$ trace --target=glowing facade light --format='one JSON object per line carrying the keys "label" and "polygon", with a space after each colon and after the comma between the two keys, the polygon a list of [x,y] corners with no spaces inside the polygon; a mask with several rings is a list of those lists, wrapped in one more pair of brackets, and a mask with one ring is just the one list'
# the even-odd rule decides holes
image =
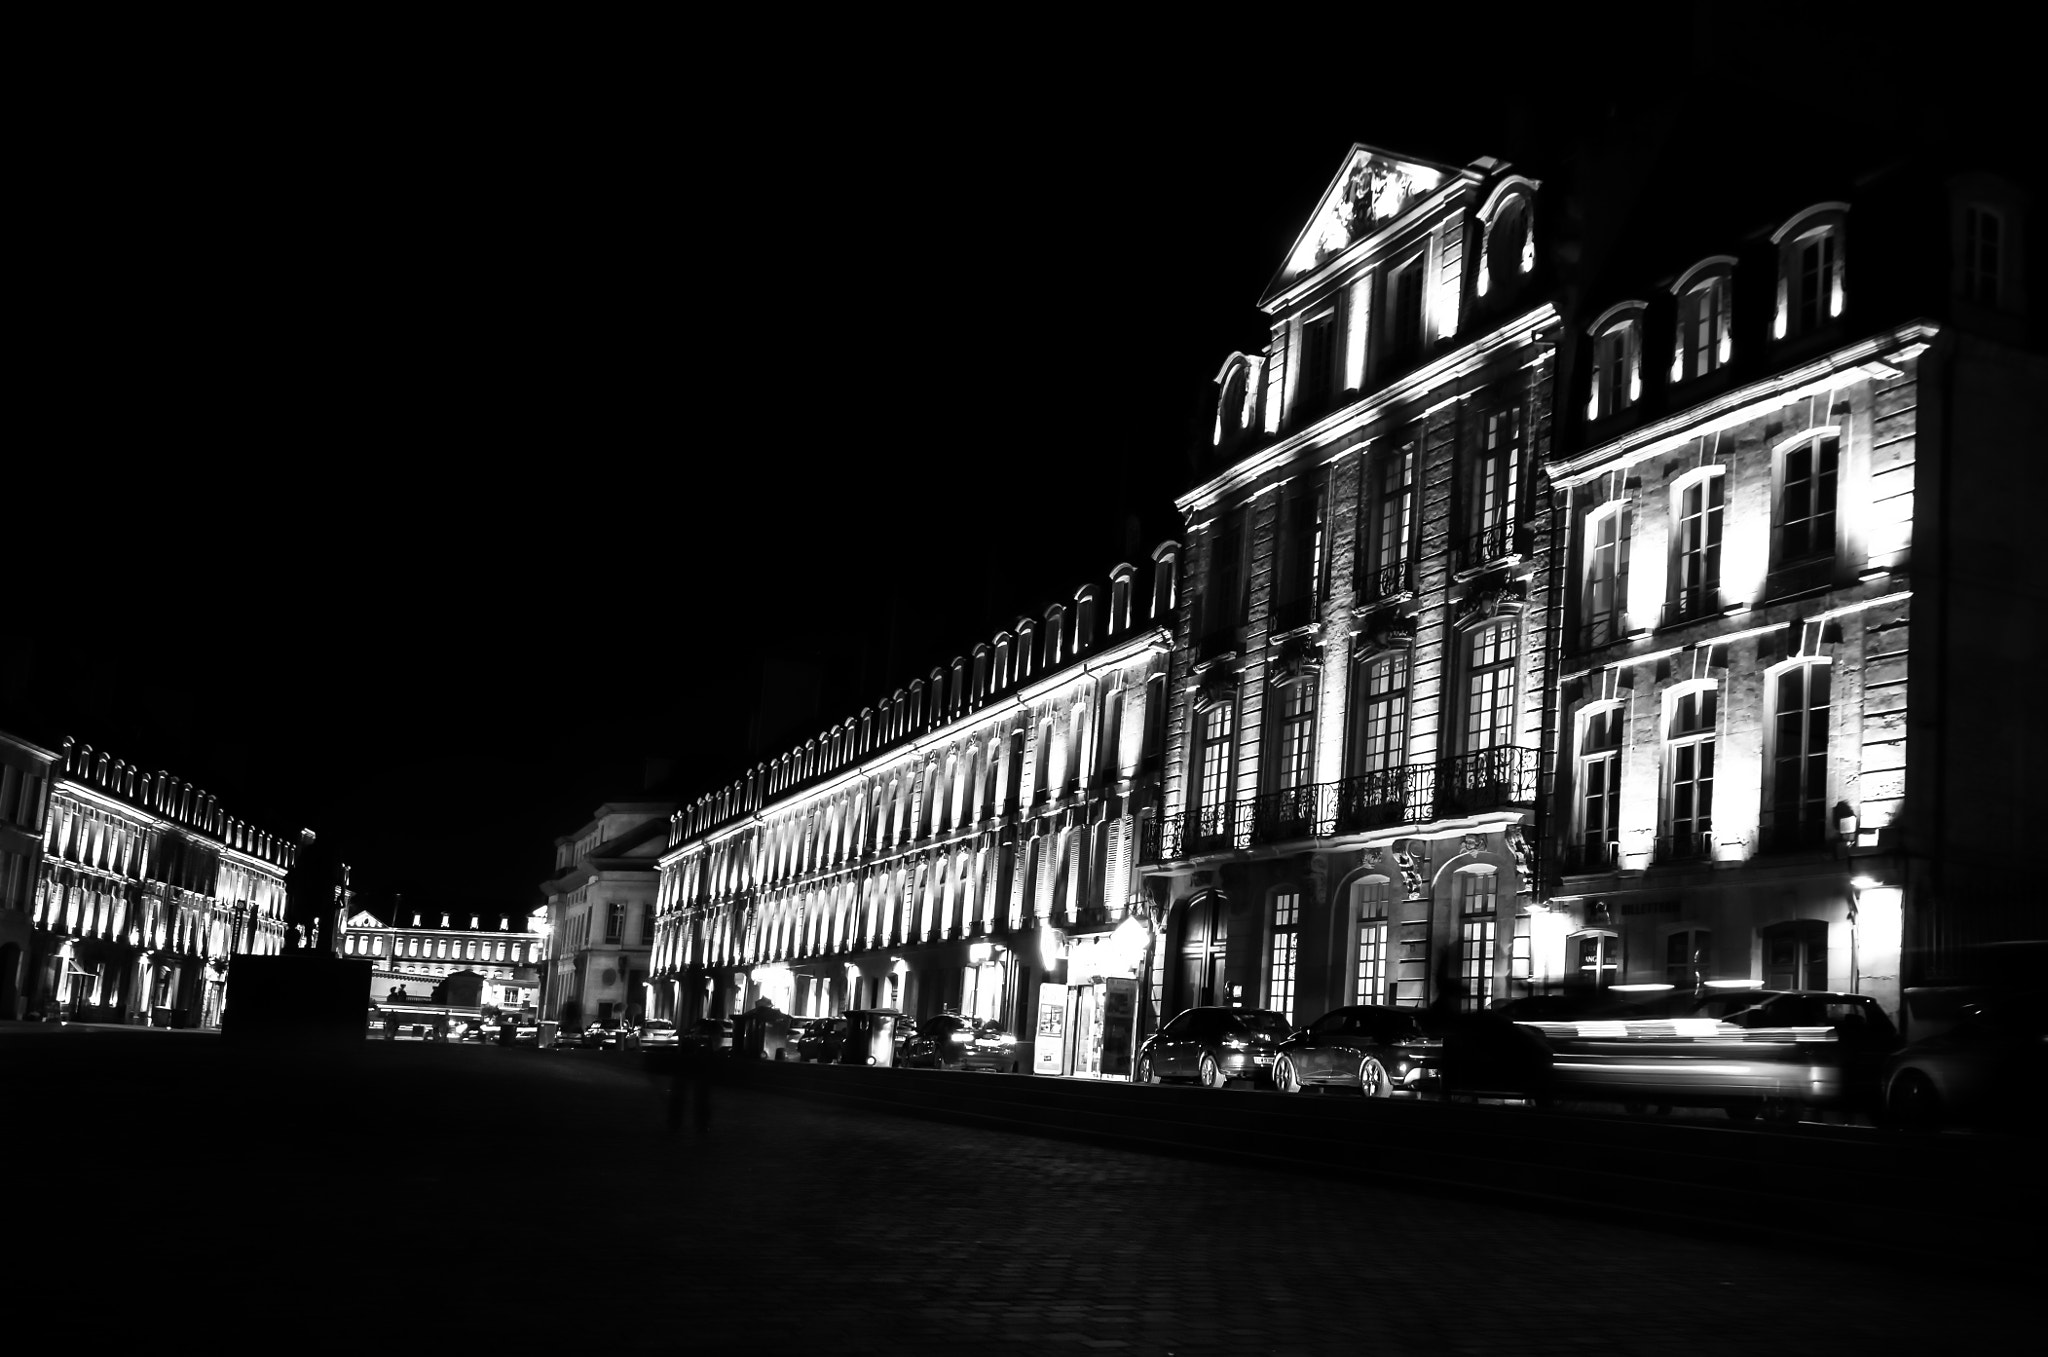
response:
{"label": "glowing facade light", "polygon": [[1487,296],[1490,288],[1490,267],[1486,257],[1482,252],[1475,286],[1476,294],[1481,297]]}
{"label": "glowing facade light", "polygon": [[1777,282],[1776,309],[1773,327],[1773,338],[1782,339],[1786,336],[1788,323],[1788,288],[1787,281],[1782,275]]}
{"label": "glowing facade light", "polygon": [[1839,266],[1832,281],[1829,311],[1830,317],[1840,317],[1843,306],[1843,286]]}
{"label": "glowing facade light", "polygon": [[1533,218],[1526,227],[1524,240],[1521,253],[1520,266],[1521,271],[1525,274],[1532,272],[1535,260],[1533,234]]}

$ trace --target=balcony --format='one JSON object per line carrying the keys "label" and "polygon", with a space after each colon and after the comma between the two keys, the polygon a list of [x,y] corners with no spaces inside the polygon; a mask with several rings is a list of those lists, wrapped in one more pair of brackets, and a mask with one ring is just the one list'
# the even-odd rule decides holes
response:
{"label": "balcony", "polygon": [[1412,595],[1415,591],[1414,570],[1411,564],[1404,562],[1372,570],[1361,571],[1358,583],[1359,603],[1368,605]]}
{"label": "balcony", "polygon": [[1335,784],[1336,794],[1334,833],[1352,833],[1391,825],[1418,822],[1428,817],[1435,766],[1426,764],[1397,767],[1365,773]]}
{"label": "balcony", "polygon": [[1708,617],[1718,616],[1722,608],[1719,586],[1703,586],[1692,588],[1681,588],[1675,598],[1664,604],[1661,615],[1660,626],[1669,627]]}
{"label": "balcony", "polygon": [[1316,784],[1263,794],[1251,800],[1250,837],[1253,843],[1267,843],[1313,837],[1329,831],[1320,827],[1326,822],[1325,803],[1334,804],[1334,784]]}
{"label": "balcony", "polygon": [[1674,864],[1711,861],[1713,857],[1713,842],[1711,828],[1660,836],[1655,842],[1653,861],[1659,864]]}
{"label": "balcony", "polygon": [[1460,572],[1477,571],[1528,553],[1527,533],[1513,522],[1502,522],[1482,528],[1463,537],[1457,542],[1454,557],[1456,570]]}
{"label": "balcony", "polygon": [[1269,628],[1271,634],[1278,635],[1306,628],[1317,621],[1317,599],[1312,595],[1305,595],[1278,603],[1273,608]]}
{"label": "balcony", "polygon": [[1576,842],[1565,845],[1561,869],[1567,874],[1584,874],[1610,872],[1618,869],[1620,858],[1618,841],[1598,839],[1588,842]]}
{"label": "balcony", "polygon": [[1437,762],[1435,807],[1438,817],[1534,803],[1535,797],[1537,751],[1507,746],[1476,751]]}

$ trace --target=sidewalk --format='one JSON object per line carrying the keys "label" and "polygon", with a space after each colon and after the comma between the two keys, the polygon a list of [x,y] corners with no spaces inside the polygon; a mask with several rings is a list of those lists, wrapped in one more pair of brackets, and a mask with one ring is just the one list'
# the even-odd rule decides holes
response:
{"label": "sidewalk", "polygon": [[106,1023],[59,1021],[35,1021],[0,1019],[0,1036],[17,1035],[52,1034],[63,1032],[102,1032],[147,1034],[219,1036],[218,1029],[192,1028],[168,1028]]}

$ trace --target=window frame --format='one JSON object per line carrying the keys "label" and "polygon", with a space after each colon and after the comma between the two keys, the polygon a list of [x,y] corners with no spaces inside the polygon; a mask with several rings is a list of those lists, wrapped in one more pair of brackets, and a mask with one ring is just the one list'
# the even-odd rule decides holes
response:
{"label": "window frame", "polygon": [[[1404,647],[1371,654],[1358,654],[1353,660],[1351,705],[1353,717],[1346,763],[1347,775],[1354,778],[1406,767],[1408,722],[1412,676],[1412,654]],[[1375,672],[1383,670],[1391,676],[1398,668],[1401,680],[1375,692]],[[1374,729],[1376,712],[1384,714],[1377,734]]]}
{"label": "window frame", "polygon": [[1676,311],[1671,378],[1673,385],[1709,375],[1732,362],[1732,310],[1734,257],[1714,256],[1692,267],[1671,288]]}
{"label": "window frame", "polygon": [[1415,519],[1415,463],[1420,439],[1405,435],[1368,453],[1360,479],[1355,552],[1355,591],[1362,601],[1370,603],[1397,596],[1412,589],[1416,546]]}
{"label": "window frame", "polygon": [[1275,685],[1271,694],[1276,711],[1270,725],[1272,734],[1267,752],[1267,790],[1275,793],[1299,790],[1313,785],[1315,780],[1316,728],[1319,703],[1319,675],[1309,671],[1290,682]]}
{"label": "window frame", "polygon": [[[2007,215],[2004,210],[1988,203],[1973,199],[1962,203],[1962,234],[1959,265],[1960,269],[1959,292],[1965,301],[1995,309],[2002,304],[2005,287],[2006,264],[2009,254]],[[1979,254],[1981,243],[1979,233],[1972,229],[1973,218],[1989,222],[1996,228],[1992,244],[1992,263],[1988,273],[1982,266]],[[1988,279],[1989,295],[1983,295],[1983,284]]]}
{"label": "window frame", "polygon": [[1393,981],[1391,949],[1392,878],[1382,874],[1370,874],[1354,880],[1350,886],[1351,1004],[1358,1005],[1391,1005],[1389,987]]}
{"label": "window frame", "polygon": [[[1622,760],[1628,741],[1629,703],[1624,697],[1590,702],[1576,714],[1573,773],[1575,777],[1571,827],[1572,843],[1584,860],[1597,860],[1603,865],[1585,870],[1612,868],[1618,861]],[[1599,806],[1591,805],[1594,766],[1602,770]],[[1596,839],[1593,821],[1596,813],[1605,819]],[[1605,732],[1596,745],[1591,732],[1597,724]]]}
{"label": "window frame", "polygon": [[1299,947],[1302,893],[1292,885],[1280,885],[1268,892],[1267,915],[1267,940],[1263,1007],[1285,1015],[1290,1026],[1294,1026],[1294,1009],[1299,978]]}
{"label": "window frame", "polygon": [[[1660,734],[1661,788],[1659,811],[1661,833],[1671,846],[1668,858],[1712,858],[1714,768],[1720,721],[1719,685],[1712,681],[1696,681],[1677,686],[1665,693]],[[1677,803],[1681,787],[1691,788],[1690,811],[1681,830]],[[1689,710],[1695,715],[1692,724],[1680,729],[1681,716]],[[1690,759],[1690,775],[1681,780],[1679,768]],[[1713,708],[1703,718],[1698,713],[1706,707]]]}
{"label": "window frame", "polygon": [[[1827,841],[1830,743],[1834,714],[1832,662],[1829,656],[1805,656],[1771,668],[1765,675],[1766,717],[1764,759],[1765,785],[1761,808],[1768,833],[1777,843],[1787,846],[1817,846]],[[1799,740],[1804,752],[1789,756],[1784,749],[1786,711],[1782,698],[1784,680],[1794,673],[1802,675]],[[1798,795],[1788,799],[1784,793],[1786,764],[1796,760],[1798,767]],[[1814,698],[1815,679],[1822,673],[1825,677],[1824,704],[1816,705]],[[1793,812],[1789,826],[1780,816],[1788,804]],[[1814,724],[1816,712],[1821,722],[1817,733]]]}
{"label": "window frame", "polygon": [[[1519,703],[1521,615],[1513,614],[1484,621],[1466,630],[1460,641],[1460,689],[1459,752],[1468,754],[1493,749],[1514,747]],[[1491,714],[1484,726],[1485,743],[1475,743],[1474,736],[1482,732],[1475,722],[1482,677],[1498,674],[1505,675],[1505,684],[1488,687],[1485,710]],[[1482,663],[1476,658],[1483,637],[1499,637],[1493,658]]]}
{"label": "window frame", "polygon": [[1389,263],[1385,273],[1386,312],[1390,321],[1384,331],[1384,370],[1389,373],[1418,364],[1426,351],[1428,339],[1427,292],[1426,279],[1429,251],[1425,246],[1404,259]]}
{"label": "window frame", "polygon": [[[1670,621],[1681,622],[1717,614],[1721,609],[1721,569],[1725,530],[1727,494],[1726,467],[1717,464],[1695,469],[1672,484],[1671,520]],[[1700,580],[1688,583],[1689,562],[1698,559]],[[1690,512],[1687,498],[1697,491],[1701,499],[1698,514]],[[1700,541],[1691,541],[1695,518]]]}
{"label": "window frame", "polygon": [[[1777,306],[1773,322],[1773,338],[1780,341],[1819,331],[1842,316],[1845,306],[1845,265],[1848,203],[1828,202],[1807,207],[1786,221],[1770,238],[1778,251]],[[1806,260],[1811,250],[1819,250],[1811,305],[1805,289]]]}
{"label": "window frame", "polygon": [[[1492,864],[1474,864],[1454,871],[1456,915],[1459,934],[1458,1007],[1465,1012],[1484,1011],[1492,997],[1496,936],[1499,913],[1499,871]],[[1474,884],[1483,881],[1485,890],[1473,890]]]}
{"label": "window frame", "polygon": [[[1626,500],[1615,499],[1593,507],[1587,513],[1581,568],[1580,630],[1583,646],[1589,648],[1614,643],[1624,638],[1629,632],[1627,601],[1629,555],[1632,535],[1632,511]],[[1604,575],[1597,573],[1599,552],[1612,547],[1612,607],[1603,613],[1596,611],[1596,589]],[[1609,521],[1614,525],[1615,541],[1604,545],[1598,535]],[[1611,619],[1610,625],[1603,629],[1601,619]]]}
{"label": "window frame", "polygon": [[[1847,431],[1837,424],[1811,428],[1780,442],[1773,451],[1773,465],[1770,570],[1777,572],[1822,561],[1837,560],[1842,546],[1839,521],[1841,484]],[[1810,546],[1794,555],[1787,546],[1788,530],[1796,524],[1812,536],[1818,535],[1812,526],[1825,521],[1828,543],[1824,549]],[[1813,506],[1797,520],[1787,517],[1793,486],[1812,484]],[[1811,450],[1813,457],[1811,474],[1796,483],[1791,477],[1791,462],[1799,453]],[[1824,445],[1832,445],[1832,464],[1825,469],[1821,467]],[[1817,507],[1825,499],[1825,509]]]}
{"label": "window frame", "polygon": [[1607,419],[1625,412],[1641,399],[1643,325],[1648,304],[1636,299],[1611,305],[1585,331],[1591,341],[1591,367],[1586,415],[1589,422]]}

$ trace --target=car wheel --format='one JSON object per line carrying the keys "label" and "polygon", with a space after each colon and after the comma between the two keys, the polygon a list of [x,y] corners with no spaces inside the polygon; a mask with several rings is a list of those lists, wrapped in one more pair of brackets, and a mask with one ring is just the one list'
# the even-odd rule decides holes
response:
{"label": "car wheel", "polygon": [[1137,1068],[1135,1082],[1142,1085],[1156,1085],[1160,1082],[1156,1072],[1151,1054],[1147,1054],[1140,1057]]}
{"label": "car wheel", "polygon": [[1273,1085],[1276,1091],[1286,1094],[1299,1094],[1305,1090],[1289,1057],[1282,1056],[1275,1063],[1273,1075]]}
{"label": "car wheel", "polygon": [[1226,1077],[1212,1054],[1204,1052],[1201,1058],[1199,1069],[1199,1082],[1206,1087],[1218,1089],[1225,1087],[1227,1082]]}
{"label": "car wheel", "polygon": [[1376,1058],[1369,1056],[1362,1058],[1358,1074],[1359,1085],[1362,1096],[1369,1098],[1389,1098],[1392,1092],[1391,1083],[1384,1068]]}
{"label": "car wheel", "polygon": [[1903,1071],[1893,1082],[1889,1092],[1887,1110],[1891,1121],[1903,1129],[1915,1131],[1930,1131],[1938,1128],[1941,1118],[1940,1097],[1932,1082],[1923,1074],[1914,1070]]}

